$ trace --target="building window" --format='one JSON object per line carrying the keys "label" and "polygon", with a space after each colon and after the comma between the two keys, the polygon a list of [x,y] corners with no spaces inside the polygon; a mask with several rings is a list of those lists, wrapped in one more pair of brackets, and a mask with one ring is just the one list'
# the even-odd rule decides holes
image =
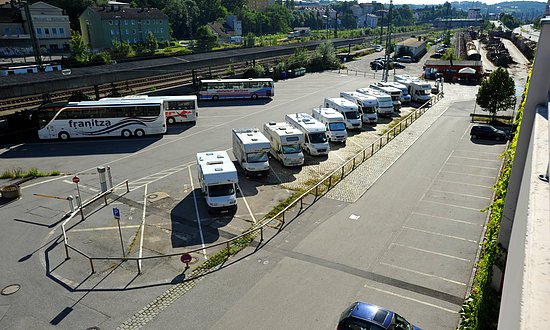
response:
{"label": "building window", "polygon": [[127,36],[129,34],[129,30],[127,29],[125,31]]}
{"label": "building window", "polygon": [[65,33],[64,32],[64,28],[60,27],[62,28],[59,28],[59,34],[64,35]]}
{"label": "building window", "polygon": [[111,35],[115,35],[115,31],[112,29],[111,30],[110,29]]}
{"label": "building window", "polygon": [[36,28],[37,34],[41,35],[42,33],[42,28]]}
{"label": "building window", "polygon": [[131,33],[136,34],[136,30],[135,29],[131,31],[133,32]]}
{"label": "building window", "polygon": [[164,33],[164,29],[162,28],[160,28],[160,33]]}
{"label": "building window", "polygon": [[128,25],[128,20],[124,20],[124,25]]}
{"label": "building window", "polygon": [[57,35],[57,28],[52,28],[52,34]]}
{"label": "building window", "polygon": [[5,27],[4,30],[4,34],[6,35],[10,35],[11,33],[10,32],[10,28],[9,27]]}
{"label": "building window", "polygon": [[109,25],[113,25],[113,21],[111,20],[109,20]]}
{"label": "building window", "polygon": [[23,32],[21,28],[22,27],[16,27],[16,33],[19,34],[23,34]]}
{"label": "building window", "polygon": [[147,19],[146,24],[150,24],[150,21],[148,20]]}
{"label": "building window", "polygon": [[50,33],[49,28],[44,28],[44,31],[46,35],[49,35]]}
{"label": "building window", "polygon": [[135,38],[133,38],[133,42],[136,43],[137,43],[137,39]]}
{"label": "building window", "polygon": [[131,24],[134,25],[135,25],[135,20],[131,20]]}
{"label": "building window", "polygon": [[159,20],[159,24],[162,24],[162,20]]}

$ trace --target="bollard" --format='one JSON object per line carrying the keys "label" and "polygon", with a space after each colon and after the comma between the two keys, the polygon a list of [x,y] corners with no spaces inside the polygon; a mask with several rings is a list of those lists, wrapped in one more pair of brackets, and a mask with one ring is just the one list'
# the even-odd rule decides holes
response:
{"label": "bollard", "polygon": [[72,214],[75,211],[73,202],[73,198],[74,200],[73,196],[68,196],[67,199],[68,200],[71,212]]}
{"label": "bollard", "polygon": [[106,177],[105,173],[106,171],[105,167],[101,167],[101,166],[96,168],[99,175],[99,179],[101,191],[103,193],[107,191],[107,186]]}
{"label": "bollard", "polygon": [[111,172],[110,166],[107,166],[106,168],[108,181],[109,185],[109,188],[113,188],[113,182]]}

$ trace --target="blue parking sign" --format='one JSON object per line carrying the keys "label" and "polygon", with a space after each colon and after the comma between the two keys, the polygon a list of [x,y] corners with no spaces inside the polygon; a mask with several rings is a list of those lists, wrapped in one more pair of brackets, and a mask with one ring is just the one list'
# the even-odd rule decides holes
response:
{"label": "blue parking sign", "polygon": [[117,208],[113,208],[113,214],[115,219],[119,220],[120,218],[120,210]]}

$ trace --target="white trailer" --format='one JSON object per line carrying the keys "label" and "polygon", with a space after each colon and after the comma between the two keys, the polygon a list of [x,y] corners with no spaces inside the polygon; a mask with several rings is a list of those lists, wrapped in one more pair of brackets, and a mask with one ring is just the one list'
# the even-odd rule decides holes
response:
{"label": "white trailer", "polygon": [[256,128],[249,128],[245,129],[232,129],[232,148],[234,156],[243,169],[246,175],[268,175],[270,170],[268,154],[271,148],[269,140]]}
{"label": "white trailer", "polygon": [[304,133],[285,122],[269,122],[264,124],[263,131],[270,142],[271,146],[270,153],[285,166],[301,166],[304,162],[304,156],[301,150],[301,146],[304,142]]}
{"label": "white trailer", "polygon": [[345,143],[347,138],[347,134],[344,116],[342,114],[331,108],[313,108],[312,112],[312,116],[317,120],[324,124],[326,129],[329,141],[334,142],[340,142]]}
{"label": "white trailer", "polygon": [[378,102],[377,98],[373,96],[369,96],[358,92],[340,92],[340,97],[344,98],[357,104],[360,111],[362,115],[362,123],[377,123],[378,117],[377,113],[378,111]]}
{"label": "white trailer", "polygon": [[323,107],[328,108],[334,109],[339,112],[344,116],[346,124],[346,129],[361,129],[362,125],[361,116],[359,112],[357,104],[346,99],[339,97],[334,98],[325,98],[324,102]]}
{"label": "white trailer", "polygon": [[394,78],[395,81],[407,86],[413,102],[425,103],[431,99],[431,94],[432,86],[427,81],[423,81],[416,77],[408,75],[395,75]]}
{"label": "white trailer", "polygon": [[330,149],[326,131],[324,124],[314,118],[310,115],[305,113],[297,113],[293,114],[288,114],[284,117],[287,122],[304,133],[304,142],[301,147],[309,154],[313,156],[326,155],[328,154]]}
{"label": "white trailer", "polygon": [[400,90],[401,90],[402,94],[400,100],[402,104],[409,104],[411,101],[411,95],[409,94],[408,87],[405,85],[401,83],[397,82],[380,82],[383,84],[387,86],[394,87]]}
{"label": "white trailer", "polygon": [[393,102],[394,110],[395,111],[399,111],[401,108],[401,97],[402,93],[401,90],[394,87],[384,85],[382,82],[378,82],[370,85],[370,88],[372,88],[387,94],[391,96]]}
{"label": "white trailer", "polygon": [[238,179],[237,171],[234,165],[226,151],[215,151],[209,152],[197,153],[196,157],[198,165],[198,177],[200,185],[210,211],[222,211],[235,210],[237,207],[237,200],[236,195]]}
{"label": "white trailer", "polygon": [[360,88],[356,90],[356,91],[362,94],[369,96],[375,97],[378,101],[378,114],[381,116],[392,116],[394,112],[393,100],[392,100],[391,96],[387,94],[371,88]]}

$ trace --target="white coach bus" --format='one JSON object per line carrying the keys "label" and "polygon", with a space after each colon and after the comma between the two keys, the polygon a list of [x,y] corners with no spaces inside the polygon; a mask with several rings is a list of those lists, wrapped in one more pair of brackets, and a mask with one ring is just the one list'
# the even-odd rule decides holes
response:
{"label": "white coach bus", "polygon": [[213,100],[245,98],[251,99],[266,98],[270,98],[274,96],[274,81],[270,78],[250,78],[248,79],[227,79],[205,80],[200,80],[200,88],[198,94],[200,100]]}
{"label": "white coach bus", "polygon": [[108,100],[73,102],[62,106],[44,107],[37,111],[39,124],[38,137],[42,139],[57,139],[66,140],[73,138],[116,136],[128,137],[135,136],[139,137],[147,135],[162,134],[166,132],[166,123],[162,100],[146,100],[119,99],[115,100]]}
{"label": "white coach bus", "polygon": [[113,101],[120,100],[138,100],[142,101],[161,100],[163,101],[163,107],[167,124],[183,123],[188,122],[195,123],[198,115],[197,110],[198,109],[197,96],[195,95],[162,96],[133,95],[129,96],[115,98],[113,97],[100,99],[103,100],[109,100]]}

